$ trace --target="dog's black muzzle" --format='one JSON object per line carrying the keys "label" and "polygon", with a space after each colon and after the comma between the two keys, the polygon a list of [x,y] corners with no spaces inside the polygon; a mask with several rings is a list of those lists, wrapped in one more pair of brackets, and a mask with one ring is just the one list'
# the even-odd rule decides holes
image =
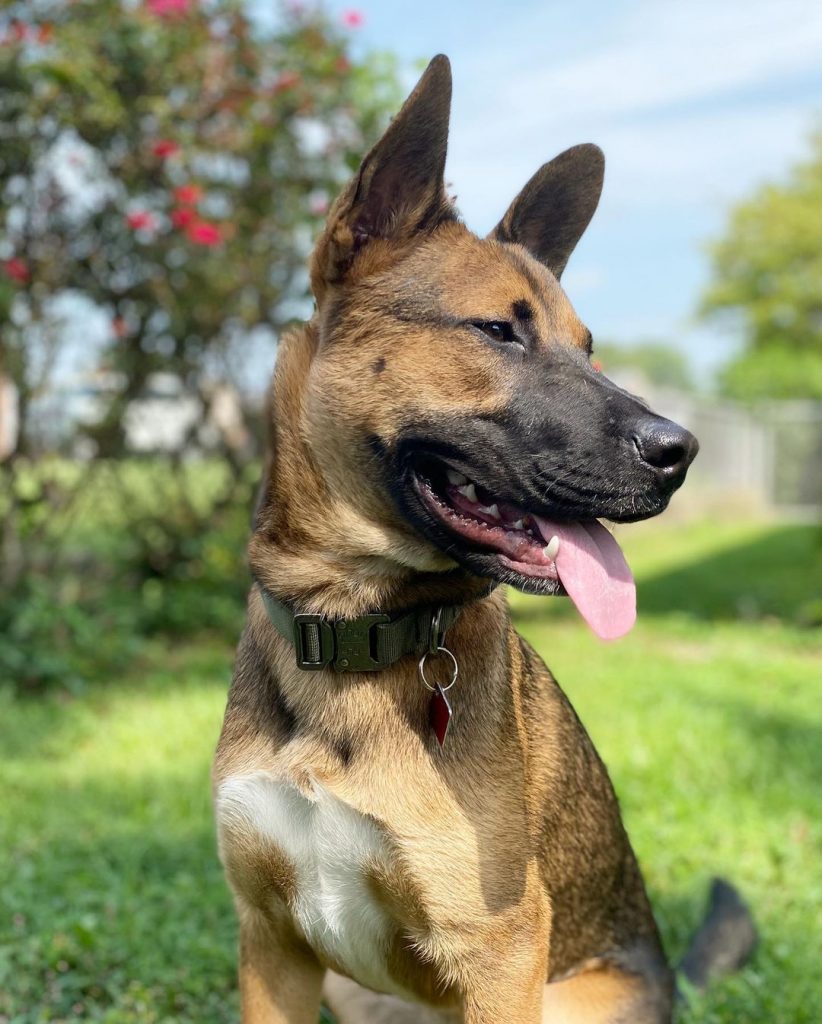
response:
{"label": "dog's black muzzle", "polygon": [[574,362],[554,367],[544,377],[534,376],[505,408],[497,412],[454,417],[417,425],[401,438],[397,453],[402,475],[430,457],[439,459],[477,483],[496,499],[513,503],[546,518],[573,520],[602,518],[624,523],[652,517],[664,510],[675,490],[682,484],[700,445],[687,429],[652,412],[643,400],[626,392],[587,364],[581,366]]}

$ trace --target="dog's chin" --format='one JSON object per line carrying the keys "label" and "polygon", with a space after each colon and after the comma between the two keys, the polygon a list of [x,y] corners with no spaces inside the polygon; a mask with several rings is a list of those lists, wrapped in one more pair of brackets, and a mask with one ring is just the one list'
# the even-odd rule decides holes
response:
{"label": "dog's chin", "polygon": [[399,493],[403,514],[419,532],[457,563],[475,575],[510,585],[525,593],[543,596],[568,596],[560,580],[547,537],[542,537],[534,516],[538,515],[556,521],[572,522],[602,518],[623,522],[634,521],[658,514],[667,504],[667,497],[646,503],[640,510],[635,504],[625,509],[613,506],[599,510],[543,507],[530,512],[522,506],[496,497],[494,492],[470,480],[443,460],[425,455],[407,464]]}
{"label": "dog's chin", "polygon": [[567,596],[567,593],[558,578],[534,575],[528,567],[519,567],[508,562],[504,556],[493,553],[489,554],[467,550],[463,552],[452,552],[454,559],[472,574],[489,579],[501,584],[507,584],[524,593],[540,596]]}

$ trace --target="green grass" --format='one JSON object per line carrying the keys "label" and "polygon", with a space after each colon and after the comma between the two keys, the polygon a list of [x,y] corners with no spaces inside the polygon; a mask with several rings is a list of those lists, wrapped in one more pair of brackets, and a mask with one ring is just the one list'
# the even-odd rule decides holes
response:
{"label": "green grass", "polygon": [[[819,805],[822,765],[819,632],[800,625],[814,616],[814,582],[821,574],[819,533],[807,527],[724,526],[635,527],[621,535],[640,582],[640,623],[627,640],[605,647],[590,636],[563,603],[513,597],[518,622],[568,691],[611,770],[671,956],[677,957],[700,916],[710,876],[719,872],[737,883],[753,906],[763,939],[751,965],[713,990],[684,1017],[689,1024],[811,1024],[822,1019],[818,926],[822,910]],[[220,724],[232,653],[220,643],[193,640],[182,645],[153,644],[117,679],[77,695],[53,694],[37,701],[7,699],[0,709],[3,793],[0,803],[0,1021],[6,1024],[70,1021],[213,1024],[237,1019],[233,914],[214,851],[209,790],[209,762]]]}

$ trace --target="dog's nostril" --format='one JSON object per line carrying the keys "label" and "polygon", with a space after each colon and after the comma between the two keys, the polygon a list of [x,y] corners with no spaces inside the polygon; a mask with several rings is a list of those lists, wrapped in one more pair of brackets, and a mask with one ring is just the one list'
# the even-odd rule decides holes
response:
{"label": "dog's nostril", "polygon": [[649,460],[659,468],[664,469],[675,466],[684,460],[685,456],[685,451],[684,446],[677,444],[673,444],[669,446],[661,445]]}
{"label": "dog's nostril", "polygon": [[683,475],[698,451],[698,442],[690,432],[668,420],[660,419],[653,419],[641,425],[633,437],[634,443],[643,461],[668,476]]}

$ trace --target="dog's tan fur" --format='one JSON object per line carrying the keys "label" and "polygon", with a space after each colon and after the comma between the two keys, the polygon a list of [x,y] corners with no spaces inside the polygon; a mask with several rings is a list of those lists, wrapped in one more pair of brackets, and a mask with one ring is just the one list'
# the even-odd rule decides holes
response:
{"label": "dog's tan fur", "polygon": [[[319,307],[313,320],[282,341],[271,396],[271,450],[249,555],[255,578],[214,770],[220,848],[240,918],[243,1024],[314,1024],[325,970],[330,969],[327,997],[342,1021],[464,1020],[468,1024],[560,1022],[649,1024],[669,1020],[672,988],[644,888],[605,769],[567,700],[542,662],[513,629],[503,593],[455,564],[406,522],[373,469],[373,438],[386,446],[409,425],[452,410],[500,412],[517,392],[517,369],[478,341],[452,345],[432,318],[443,307],[458,317],[502,318],[515,301],[528,300],[541,344],[585,347],[588,337],[551,271],[522,246],[505,240],[505,223],[495,239],[479,240],[452,216],[441,182],[444,142],[439,106],[448,103],[447,66],[437,61],[335,207],[312,260],[312,284]],[[380,970],[421,1008],[365,991],[343,977],[349,968],[309,942],[297,923],[301,869],[243,813],[227,813],[220,797],[232,779],[281,780],[309,801],[320,791],[352,811],[379,842],[379,857],[361,867],[363,885],[389,925]],[[301,610],[340,619],[440,602],[465,605],[446,639],[460,666],[459,683],[452,692],[456,724],[440,752],[428,728],[428,698],[411,657],[377,674],[304,673],[295,666],[294,649],[272,628],[260,598],[259,585]],[[437,165],[363,245],[354,227],[358,210],[410,133]]]}

